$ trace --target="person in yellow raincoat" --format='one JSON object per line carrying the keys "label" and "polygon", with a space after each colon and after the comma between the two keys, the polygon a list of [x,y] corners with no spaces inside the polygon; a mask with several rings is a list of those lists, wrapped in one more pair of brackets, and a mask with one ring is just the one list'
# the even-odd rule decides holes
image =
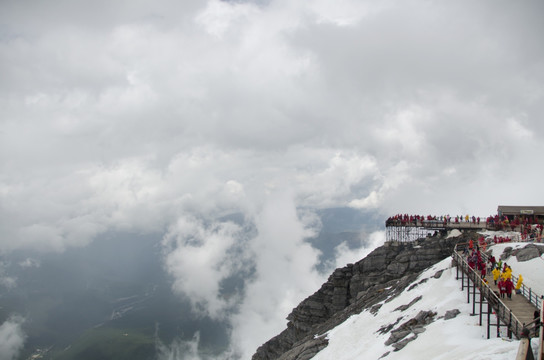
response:
{"label": "person in yellow raincoat", "polygon": [[497,281],[499,277],[501,272],[500,271],[496,266],[492,271],[493,278],[495,285],[497,285]]}
{"label": "person in yellow raincoat", "polygon": [[507,279],[511,279],[512,277],[512,270],[508,265],[502,275],[505,280]]}
{"label": "person in yellow raincoat", "polygon": [[523,278],[521,274],[519,274],[518,280],[516,284],[515,289],[516,294],[521,294],[521,287],[523,282]]}

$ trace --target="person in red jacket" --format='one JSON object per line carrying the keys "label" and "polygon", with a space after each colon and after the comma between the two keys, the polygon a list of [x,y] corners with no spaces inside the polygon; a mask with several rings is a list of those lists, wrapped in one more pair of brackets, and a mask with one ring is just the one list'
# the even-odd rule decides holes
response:
{"label": "person in red jacket", "polygon": [[480,262],[480,267],[481,277],[484,278],[485,278],[487,273],[486,264],[481,261]]}
{"label": "person in red jacket", "polygon": [[504,298],[505,297],[506,289],[505,280],[501,277],[498,284],[499,291],[500,295],[500,298]]}
{"label": "person in red jacket", "polygon": [[514,288],[514,285],[511,279],[512,278],[507,278],[505,281],[506,294],[509,299],[511,300],[512,292]]}
{"label": "person in red jacket", "polygon": [[495,267],[496,260],[494,256],[491,256],[488,261],[489,261],[490,264],[489,271],[492,271]]}

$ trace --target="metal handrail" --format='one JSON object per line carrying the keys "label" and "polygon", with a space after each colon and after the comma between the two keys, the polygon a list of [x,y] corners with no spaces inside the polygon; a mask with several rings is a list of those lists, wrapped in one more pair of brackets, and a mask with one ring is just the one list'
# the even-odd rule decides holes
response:
{"label": "metal handrail", "polygon": [[[533,288],[527,287],[523,282],[519,290],[521,290],[520,294],[522,295],[530,301],[534,306],[538,308],[540,305],[540,300],[542,297],[538,294],[531,289]],[[517,283],[518,279],[516,276],[512,275],[512,279],[514,283]]]}
{"label": "metal handrail", "polygon": [[531,322],[526,324],[525,323],[525,327],[529,333],[538,336],[538,334],[539,330],[542,325],[540,323],[540,319],[536,319]]}
{"label": "metal handrail", "polygon": [[[457,263],[462,263],[461,270],[464,271],[478,288],[481,293],[487,298],[489,303],[495,310],[497,315],[508,327],[509,331],[513,332],[518,339],[521,338],[522,330],[524,326],[523,324],[502,301],[488,285],[484,283],[478,274],[469,266],[467,262],[457,250],[457,245],[454,252]],[[472,279],[470,278],[472,274]]]}

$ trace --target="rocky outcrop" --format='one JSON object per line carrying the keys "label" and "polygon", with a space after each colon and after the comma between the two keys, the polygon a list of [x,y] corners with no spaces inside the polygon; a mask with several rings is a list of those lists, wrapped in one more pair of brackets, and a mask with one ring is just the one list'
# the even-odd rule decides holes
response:
{"label": "rocky outcrop", "polygon": [[502,260],[506,260],[511,256],[513,251],[513,247],[509,246],[507,247],[505,247],[502,254],[500,255],[500,259]]}
{"label": "rocky outcrop", "polygon": [[316,338],[314,334],[322,334],[340,324],[352,315],[368,309],[376,313],[382,301],[392,298],[401,292],[416,279],[420,272],[451,255],[456,243],[470,238],[477,239],[477,234],[466,234],[456,238],[430,237],[409,243],[391,242],[377,248],[361,261],[335,270],[318,291],[300,303],[288,316],[287,329],[260,347],[253,356],[252,360],[266,360],[279,359],[284,360],[309,359],[326,346],[325,339]]}
{"label": "rocky outcrop", "polygon": [[455,318],[458,314],[459,316],[460,312],[459,309],[454,309],[446,312],[444,316],[444,320],[449,320]]}
{"label": "rocky outcrop", "polygon": [[411,306],[417,302],[422,299],[422,296],[418,296],[418,297],[414,299],[408,304],[399,306],[399,307],[394,310],[396,311],[404,311],[411,307]]}
{"label": "rocky outcrop", "polygon": [[[385,343],[385,345],[392,345],[396,351],[397,351],[403,348],[411,341],[415,340],[417,337],[417,335],[425,331],[425,326],[433,322],[436,315],[436,313],[431,311],[421,311],[413,318],[407,321],[400,326],[396,329],[392,330],[389,339]],[[406,336],[411,335],[410,338]]]}
{"label": "rocky outcrop", "polygon": [[279,358],[284,359],[288,359],[307,360],[312,358],[316,354],[328,345],[328,341],[325,335],[322,335],[309,340],[304,342],[301,342],[285,353]]}
{"label": "rocky outcrop", "polygon": [[516,249],[509,246],[504,248],[503,253],[499,256],[503,260],[507,260],[512,256],[516,256],[517,261],[522,262],[531,260],[540,256],[544,253],[544,246],[533,244],[528,244],[522,248]]}
{"label": "rocky outcrop", "polygon": [[525,247],[514,252],[513,253],[516,257],[517,261],[522,262],[530,260],[541,256],[544,252],[544,247],[535,245],[533,244],[529,244],[525,246]]}

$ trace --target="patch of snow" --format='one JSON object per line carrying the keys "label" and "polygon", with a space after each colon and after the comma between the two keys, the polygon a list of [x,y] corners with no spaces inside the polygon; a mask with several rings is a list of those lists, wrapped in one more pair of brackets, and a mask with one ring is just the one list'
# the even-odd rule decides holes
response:
{"label": "patch of snow", "polygon": [[494,236],[506,238],[508,237],[514,241],[518,241],[521,237],[521,233],[518,231],[497,231],[486,230],[484,231],[478,232],[486,238],[494,238]]}
{"label": "patch of snow", "polygon": [[460,230],[456,229],[452,229],[454,230],[451,230],[448,234],[447,238],[457,237],[461,235],[462,234]]}

